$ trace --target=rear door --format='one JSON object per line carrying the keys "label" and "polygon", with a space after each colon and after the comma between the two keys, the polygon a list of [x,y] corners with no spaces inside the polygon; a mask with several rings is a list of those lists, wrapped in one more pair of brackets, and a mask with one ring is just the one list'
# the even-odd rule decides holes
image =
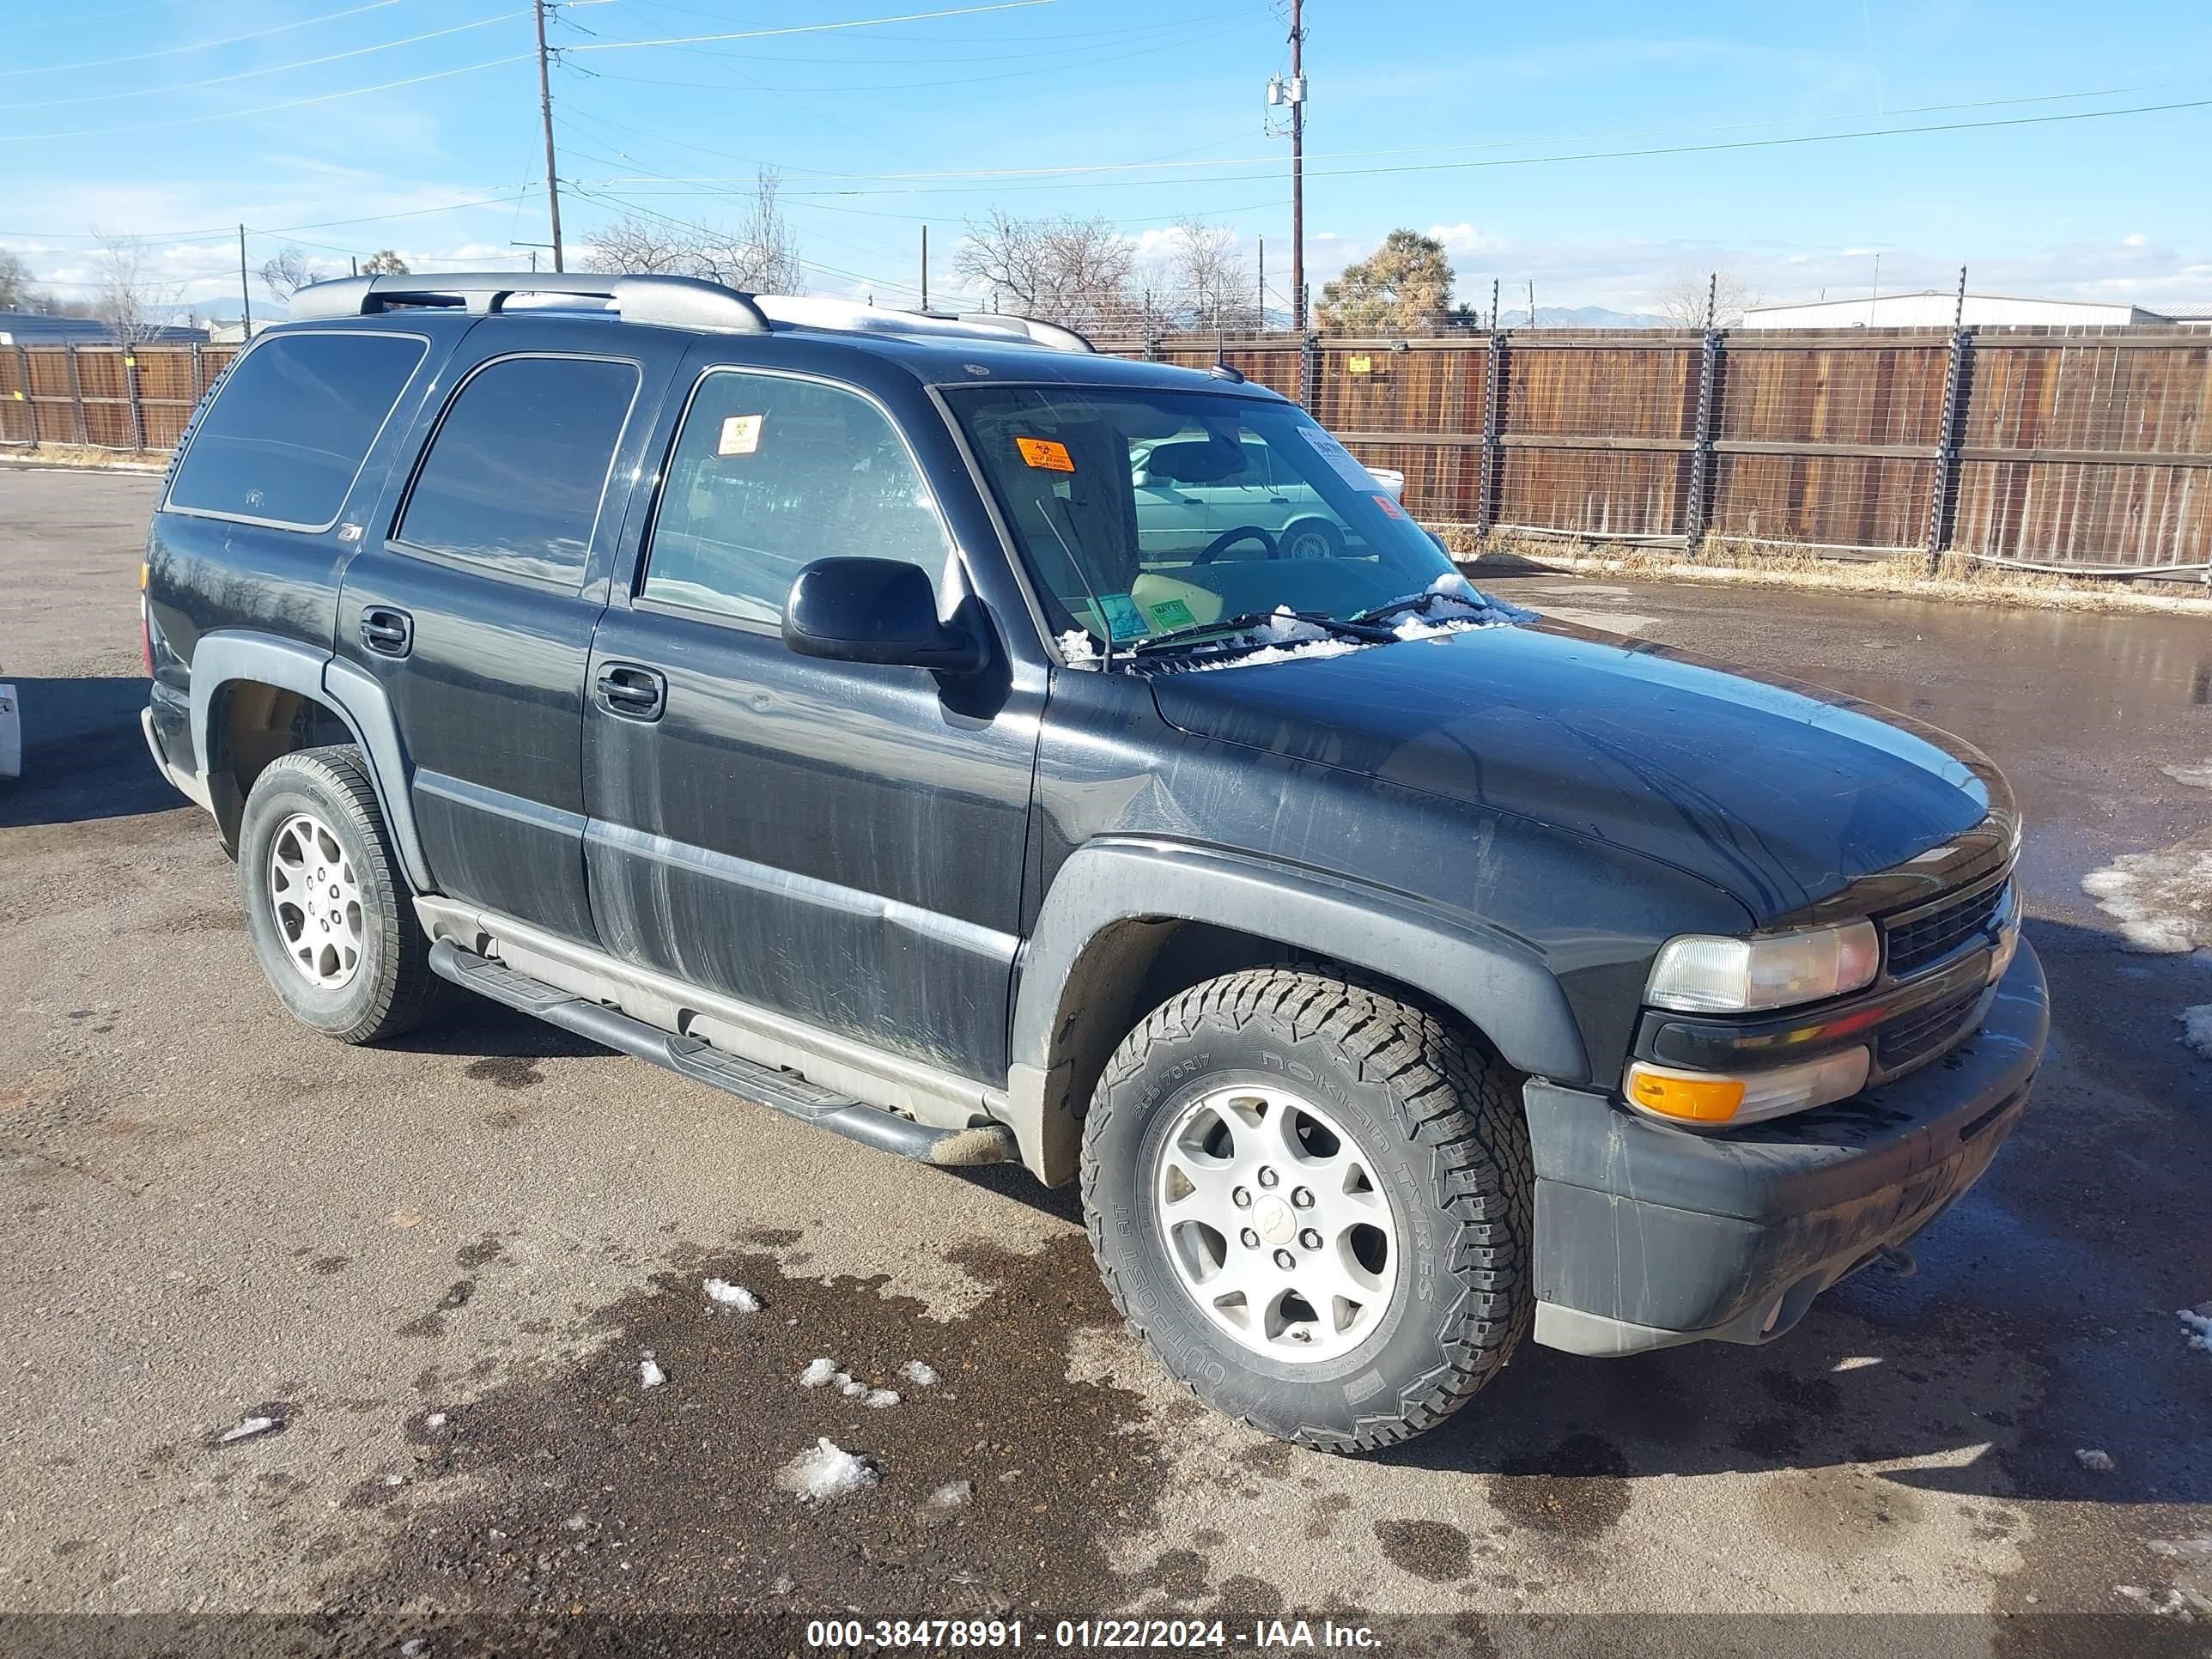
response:
{"label": "rear door", "polygon": [[465,337],[413,434],[383,508],[344,575],[336,648],[386,687],[408,757],[410,800],[437,890],[584,941],[595,938],[585,884],[580,745],[586,659],[631,479],[683,341],[678,335],[568,319],[505,313],[485,319]]}
{"label": "rear door", "polygon": [[[793,578],[805,563],[836,554],[905,559],[929,571],[945,614],[960,608],[992,627],[957,543],[993,534],[942,418],[914,386],[899,417],[884,394],[836,378],[717,363],[709,348],[692,383],[631,581],[619,584],[596,633],[586,725],[586,850],[594,912],[607,947],[635,963],[976,1080],[1001,1081],[1042,673],[997,651],[991,668],[974,678],[799,657],[782,642],[780,618]],[[928,478],[949,478],[965,493],[951,520]]]}

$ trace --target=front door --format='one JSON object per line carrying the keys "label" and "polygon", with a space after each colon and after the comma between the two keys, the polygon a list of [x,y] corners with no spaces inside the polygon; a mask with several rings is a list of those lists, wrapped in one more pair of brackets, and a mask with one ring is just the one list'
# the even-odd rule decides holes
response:
{"label": "front door", "polygon": [[904,559],[930,572],[943,609],[978,605],[945,520],[900,426],[877,396],[829,379],[733,367],[706,367],[690,393],[630,583],[618,586],[593,639],[586,725],[586,855],[593,911],[607,946],[637,963],[975,1079],[1001,1080],[1037,721],[1038,690],[1018,688],[1000,652],[985,674],[956,679],[921,669],[831,662],[794,654],[779,633],[784,601],[799,568],[817,558],[845,554]]}
{"label": "front door", "polygon": [[409,795],[436,890],[583,940],[594,938],[585,883],[580,747],[587,653],[630,477],[682,347],[638,330],[612,350],[578,349],[576,321],[512,315],[489,316],[465,336],[404,454],[422,453],[410,477],[402,472],[344,574],[336,644],[339,653],[382,682],[406,751]]}

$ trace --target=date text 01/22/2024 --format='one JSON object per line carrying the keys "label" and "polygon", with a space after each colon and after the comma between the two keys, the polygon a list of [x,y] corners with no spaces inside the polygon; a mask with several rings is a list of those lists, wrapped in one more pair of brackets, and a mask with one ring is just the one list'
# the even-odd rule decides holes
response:
{"label": "date text 01/22/2024", "polygon": [[804,1636],[807,1648],[843,1650],[1012,1650],[1029,1646],[1067,1650],[1217,1650],[1243,1646],[1259,1651],[1310,1650],[1374,1650],[1377,1644],[1374,1632],[1365,1626],[1279,1620],[1255,1620],[1248,1627],[1231,1626],[1223,1620],[1092,1619],[1027,1623],[1019,1619],[848,1620],[810,1620]]}

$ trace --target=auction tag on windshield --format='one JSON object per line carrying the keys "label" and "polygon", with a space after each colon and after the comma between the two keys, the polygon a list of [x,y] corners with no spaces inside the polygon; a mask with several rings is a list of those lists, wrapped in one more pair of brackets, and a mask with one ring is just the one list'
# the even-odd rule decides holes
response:
{"label": "auction tag on windshield", "polygon": [[1099,604],[1103,610],[1113,640],[1118,641],[1143,636],[1148,632],[1136,605],[1129,595],[1124,592],[1107,592],[1099,596]]}
{"label": "auction tag on windshield", "polygon": [[758,448],[764,416],[758,414],[725,416],[721,423],[717,453],[721,456],[746,455],[755,453]]}
{"label": "auction tag on windshield", "polygon": [[1317,426],[1306,425],[1297,428],[1301,435],[1344,481],[1365,494],[1376,489],[1376,482],[1360,462],[1337,440]]}
{"label": "auction tag on windshield", "polygon": [[1072,473],[1076,470],[1070,453],[1064,444],[1055,441],[1019,435],[1016,440],[1018,451],[1024,463],[1032,469]]}
{"label": "auction tag on windshield", "polygon": [[1194,618],[1187,604],[1180,599],[1169,599],[1146,607],[1154,623],[1163,629],[1173,629],[1194,625]]}
{"label": "auction tag on windshield", "polygon": [[1370,497],[1387,517],[1395,520],[1402,519],[1404,514],[1398,503],[1386,494],[1376,493]]}

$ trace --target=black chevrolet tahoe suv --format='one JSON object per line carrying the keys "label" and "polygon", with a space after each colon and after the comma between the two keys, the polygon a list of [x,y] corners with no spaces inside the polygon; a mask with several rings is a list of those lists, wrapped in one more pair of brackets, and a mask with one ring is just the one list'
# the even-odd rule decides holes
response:
{"label": "black chevrolet tahoe suv", "polygon": [[300,1020],[352,1043],[405,1030],[458,985],[698,1081],[889,1151],[947,1166],[1017,1159],[1046,1183],[1079,1179],[1097,1261],[1116,1304],[1168,1370],[1219,1409],[1304,1443],[1350,1452],[1401,1441],[1452,1413],[1529,1340],[1592,1356],[1780,1337],[1828,1285],[1906,1245],[1979,1176],[2021,1114],[2048,1029],[2044,977],[2019,932],[2014,800],[1983,755],[1908,718],[1487,600],[1371,475],[1294,404],[1238,376],[1112,359],[1049,325],[755,296],[674,277],[358,277],[312,287],[230,367],[181,445],[149,532],[143,609],[155,763],[216,822],[269,982]]}

